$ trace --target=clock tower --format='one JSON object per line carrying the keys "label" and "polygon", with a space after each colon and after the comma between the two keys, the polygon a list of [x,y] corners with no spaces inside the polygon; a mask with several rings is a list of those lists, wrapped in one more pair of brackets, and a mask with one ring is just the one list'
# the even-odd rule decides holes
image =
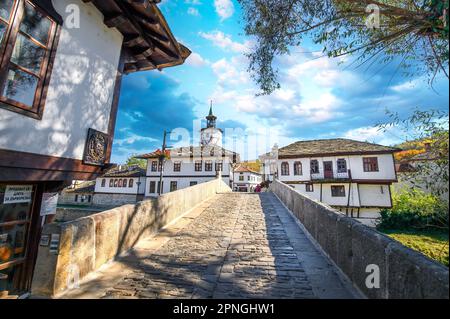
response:
{"label": "clock tower", "polygon": [[207,127],[202,129],[201,132],[201,146],[215,146],[222,147],[222,141],[223,135],[222,130],[217,128],[216,126],[216,122],[217,118],[213,113],[213,108],[211,103],[209,114],[206,118],[207,122]]}

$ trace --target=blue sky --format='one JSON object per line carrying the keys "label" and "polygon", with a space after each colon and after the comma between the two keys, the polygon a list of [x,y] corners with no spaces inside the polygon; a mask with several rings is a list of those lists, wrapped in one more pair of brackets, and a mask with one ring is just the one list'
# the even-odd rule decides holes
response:
{"label": "blue sky", "polygon": [[373,126],[388,119],[384,110],[396,111],[405,116],[415,109],[448,109],[449,103],[448,80],[439,74],[432,90],[427,77],[405,78],[395,62],[387,66],[375,65],[368,70],[350,66],[351,58],[347,57],[342,60],[319,58],[321,48],[306,40],[301,47],[293,48],[290,55],[277,59],[276,64],[280,70],[281,89],[270,96],[256,97],[257,89],[246,71],[248,63],[245,56],[252,44],[252,39],[243,36],[242,12],[236,0],[163,0],[159,6],[177,39],[194,52],[184,65],[166,69],[162,72],[155,71],[141,72],[124,77],[114,143],[112,161],[116,163],[123,163],[132,154],[139,154],[153,151],[161,146],[164,129],[173,130],[170,145],[180,146],[198,142],[197,132],[209,109],[210,100],[214,100],[214,113],[219,117],[219,126],[225,130],[225,147],[238,151],[243,159],[255,159],[277,142],[281,147],[297,140],[344,137],[390,145],[403,141],[406,137],[399,131],[380,132]]}

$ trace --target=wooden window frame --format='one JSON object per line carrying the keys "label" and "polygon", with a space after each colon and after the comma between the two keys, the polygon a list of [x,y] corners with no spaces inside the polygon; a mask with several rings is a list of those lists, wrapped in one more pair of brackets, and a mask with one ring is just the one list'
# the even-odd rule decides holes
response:
{"label": "wooden window frame", "polygon": [[15,64],[17,70],[31,75],[38,78],[37,85],[34,94],[33,105],[28,105],[5,97],[0,94],[0,108],[4,109],[38,120],[42,120],[48,91],[61,31],[61,27],[63,23],[61,16],[55,11],[50,1],[46,0],[14,0],[13,6],[11,13],[10,19],[7,23],[8,26],[5,32],[3,41],[0,45],[0,55],[1,59],[0,68],[0,92],[2,92],[7,80],[8,75],[10,68],[11,59],[14,49],[16,41],[23,18],[25,3],[29,3],[37,11],[48,18],[52,22],[48,34],[48,41],[46,45],[41,43],[34,38],[24,35],[28,39],[37,45],[46,49],[46,51],[41,63],[39,72],[37,73]]}
{"label": "wooden window frame", "polygon": [[302,162],[298,161],[294,162],[294,176],[301,176],[303,175],[303,171]]}
{"label": "wooden window frame", "polygon": [[[337,160],[337,173],[346,173],[348,172],[347,167],[347,160],[342,158],[341,158]],[[345,167],[343,166],[342,165],[343,162],[345,165]]]}
{"label": "wooden window frame", "polygon": [[[345,186],[341,185],[332,185],[331,188],[331,196],[334,197],[346,197],[346,191]],[[342,190],[343,190],[343,192],[339,191],[340,192],[336,192],[337,189]]]}
{"label": "wooden window frame", "polygon": [[128,185],[129,188],[133,188],[134,186],[134,179],[130,179]]}
{"label": "wooden window frame", "polygon": [[175,162],[174,163],[173,171],[176,172],[181,172],[181,164],[183,164],[179,161]]}
{"label": "wooden window frame", "polygon": [[314,191],[314,184],[310,183],[309,184],[305,184],[305,191],[309,193],[315,192]]}
{"label": "wooden window frame", "polygon": [[106,179],[102,179],[101,186],[102,188],[106,187]]}
{"label": "wooden window frame", "polygon": [[110,179],[109,182],[109,187],[112,188],[114,187],[114,179]]}
{"label": "wooden window frame", "polygon": [[196,172],[202,172],[203,170],[203,161],[196,161],[194,164],[195,173]]}
{"label": "wooden window frame", "polygon": [[152,161],[151,166],[151,171],[153,172],[157,172],[158,170],[158,165],[159,167],[158,162],[159,161]]}
{"label": "wooden window frame", "polygon": [[223,161],[217,161],[215,164],[215,171],[218,172],[223,172],[223,163],[224,165]]}
{"label": "wooden window frame", "polygon": [[171,181],[170,184],[170,192],[174,192],[178,190],[178,182],[176,181]]}
{"label": "wooden window frame", "polygon": [[281,176],[289,176],[290,174],[290,166],[288,162],[282,162],[281,165]]}
{"label": "wooden window frame", "polygon": [[[378,157],[363,157],[363,168],[364,172],[379,172],[379,168]],[[376,167],[373,167],[374,166]]]}
{"label": "wooden window frame", "polygon": [[123,188],[127,188],[128,186],[128,179],[123,179],[122,186]]}
{"label": "wooden window frame", "polygon": [[155,194],[156,192],[156,181],[150,181],[149,186],[149,193],[151,194]]}
{"label": "wooden window frame", "polygon": [[206,161],[205,162],[205,172],[212,172],[213,170],[213,161],[209,160],[208,160]]}
{"label": "wooden window frame", "polygon": [[[310,164],[311,168],[310,167],[311,174],[320,174],[320,165],[318,160],[311,160]],[[316,168],[317,168],[317,170],[313,170]]]}

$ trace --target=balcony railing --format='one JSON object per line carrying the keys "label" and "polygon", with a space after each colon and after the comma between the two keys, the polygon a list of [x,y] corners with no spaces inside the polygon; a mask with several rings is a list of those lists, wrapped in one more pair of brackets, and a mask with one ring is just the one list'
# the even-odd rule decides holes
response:
{"label": "balcony railing", "polygon": [[343,179],[341,180],[349,179],[349,174],[348,172],[342,173],[332,172],[334,173],[329,173],[319,172],[321,173],[311,174],[311,179],[314,180],[323,180],[336,179],[338,180]]}

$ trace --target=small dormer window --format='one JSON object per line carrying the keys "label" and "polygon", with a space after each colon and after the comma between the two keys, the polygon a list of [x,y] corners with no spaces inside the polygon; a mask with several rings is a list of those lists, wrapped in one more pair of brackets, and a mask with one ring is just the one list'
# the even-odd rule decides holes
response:
{"label": "small dormer window", "polygon": [[57,27],[57,22],[39,7],[31,1],[21,0],[7,0],[0,3],[0,51],[1,57],[0,80],[0,108],[6,109],[38,119],[42,117],[56,47]]}

